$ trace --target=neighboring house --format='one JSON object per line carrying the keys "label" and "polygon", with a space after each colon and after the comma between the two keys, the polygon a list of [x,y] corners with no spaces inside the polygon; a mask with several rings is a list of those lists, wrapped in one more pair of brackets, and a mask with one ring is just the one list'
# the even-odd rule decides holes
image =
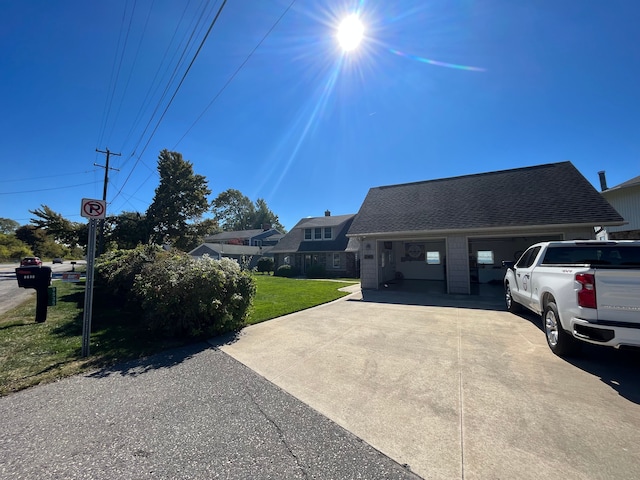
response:
{"label": "neighboring house", "polygon": [[360,241],[360,275],[362,288],[377,289],[383,283],[398,278],[443,281],[448,293],[470,294],[474,283],[500,283],[504,275],[501,260],[515,260],[530,244],[547,240],[594,239],[594,226],[611,226],[624,224],[623,218],[569,161],[530,167],[412,183],[371,188],[346,236]]}
{"label": "neighboring house", "polygon": [[266,224],[264,229],[258,229],[238,231],[227,231],[205,237],[205,243],[216,243],[236,245],[257,246],[271,246],[276,245],[283,235],[282,233],[277,230],[272,228]]}
{"label": "neighboring house", "polygon": [[280,241],[270,252],[274,257],[276,268],[283,265],[290,265],[298,269],[302,275],[313,265],[319,265],[325,268],[326,272],[332,276],[343,276],[356,278],[358,274],[358,256],[359,244],[357,239],[349,240],[346,234],[355,216],[354,214],[333,216],[327,210],[324,217],[311,217],[300,220]]}
{"label": "neighboring house", "polygon": [[612,188],[607,188],[605,172],[599,172],[602,193],[601,191],[602,196],[620,213],[627,223],[621,226],[611,226],[603,227],[597,234],[598,239],[606,239],[619,240],[632,239],[636,240],[640,239],[640,175]]}
{"label": "neighboring house", "polygon": [[269,251],[271,247],[265,247],[241,245],[214,243],[204,243],[189,252],[189,256],[200,257],[207,255],[214,259],[229,258],[236,260],[239,264],[243,265],[246,263],[248,268],[252,268],[256,266],[259,259],[263,256],[271,256]]}

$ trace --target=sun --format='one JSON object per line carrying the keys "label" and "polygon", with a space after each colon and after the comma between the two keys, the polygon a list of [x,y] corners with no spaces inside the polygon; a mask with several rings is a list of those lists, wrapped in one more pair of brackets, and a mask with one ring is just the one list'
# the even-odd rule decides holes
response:
{"label": "sun", "polygon": [[344,51],[350,51],[356,49],[361,42],[364,32],[364,27],[357,15],[353,14],[344,19],[339,25],[337,33],[337,38],[340,45]]}

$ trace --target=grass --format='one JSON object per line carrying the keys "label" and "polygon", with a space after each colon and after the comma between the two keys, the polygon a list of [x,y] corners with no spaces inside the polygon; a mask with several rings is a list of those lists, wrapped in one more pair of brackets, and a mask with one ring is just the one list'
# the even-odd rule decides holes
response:
{"label": "grass", "polygon": [[[54,285],[57,289],[57,305],[48,308],[47,320],[43,323],[35,323],[35,297],[16,308],[0,315],[0,396],[42,383],[47,383],[65,377],[125,360],[144,357],[171,348],[184,345],[187,341],[151,337],[137,322],[113,306],[101,304],[98,298],[94,296],[94,306],[92,318],[91,355],[85,359],[81,357],[84,292],[84,283],[70,283],[55,281]],[[346,295],[337,289],[358,282],[332,282],[299,280],[262,275],[255,275],[257,292],[247,324],[253,324],[334,300]]]}
{"label": "grass", "polygon": [[353,284],[359,280],[336,282],[306,280],[277,277],[266,275],[254,275],[257,287],[257,291],[252,310],[247,323],[253,324],[281,316],[332,301],[348,294],[337,289]]}

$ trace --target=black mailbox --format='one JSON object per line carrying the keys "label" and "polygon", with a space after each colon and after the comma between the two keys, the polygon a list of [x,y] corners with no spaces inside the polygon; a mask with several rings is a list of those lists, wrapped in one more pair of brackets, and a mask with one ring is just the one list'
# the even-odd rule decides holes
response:
{"label": "black mailbox", "polygon": [[36,266],[30,266],[26,267],[20,267],[15,269],[17,279],[19,287],[26,288],[34,288],[36,291],[36,322],[40,323],[46,321],[47,314],[48,292],[48,288],[51,282],[52,270],[50,267]]}
{"label": "black mailbox", "polygon": [[50,267],[32,266],[20,267],[15,269],[17,279],[19,287],[26,288],[34,288],[36,289],[49,286],[51,282],[51,273],[52,271]]}

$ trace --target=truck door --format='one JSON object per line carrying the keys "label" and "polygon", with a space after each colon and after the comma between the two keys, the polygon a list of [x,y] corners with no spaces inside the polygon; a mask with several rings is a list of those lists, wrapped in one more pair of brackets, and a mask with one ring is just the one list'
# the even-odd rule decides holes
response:
{"label": "truck door", "polygon": [[541,248],[540,246],[535,246],[528,249],[520,258],[514,267],[514,274],[516,285],[511,289],[511,293],[515,301],[523,305],[530,306],[532,299],[532,295],[531,274],[534,267],[535,261]]}

